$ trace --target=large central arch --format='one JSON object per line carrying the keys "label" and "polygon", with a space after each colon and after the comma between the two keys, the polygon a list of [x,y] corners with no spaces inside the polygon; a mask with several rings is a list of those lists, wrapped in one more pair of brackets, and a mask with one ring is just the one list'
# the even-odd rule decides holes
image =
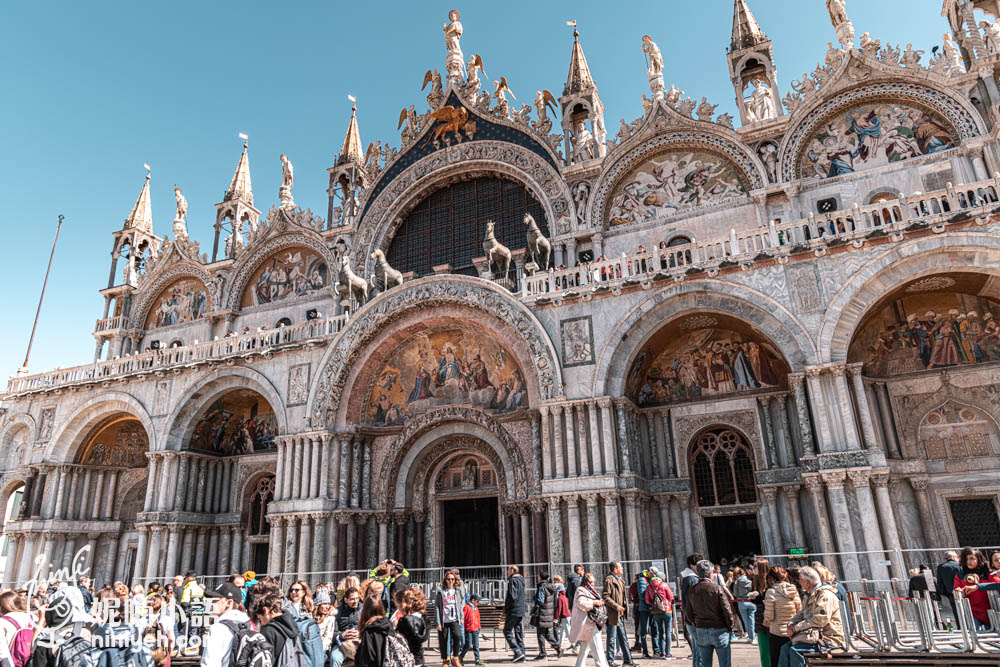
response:
{"label": "large central arch", "polygon": [[367,354],[385,344],[388,337],[404,323],[415,326],[435,310],[452,312],[455,319],[479,320],[479,324],[507,334],[521,351],[520,366],[524,370],[530,404],[561,397],[563,393],[562,377],[554,347],[547,333],[531,311],[501,288],[480,279],[450,275],[423,278],[393,289],[370,302],[360,309],[321,361],[316,381],[311,390],[308,405],[312,428],[347,426],[347,406],[340,401],[345,389],[354,387]]}

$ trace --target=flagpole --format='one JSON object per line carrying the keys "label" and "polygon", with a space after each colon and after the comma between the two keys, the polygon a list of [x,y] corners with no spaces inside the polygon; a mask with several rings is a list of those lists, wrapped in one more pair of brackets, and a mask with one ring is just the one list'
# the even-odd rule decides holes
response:
{"label": "flagpole", "polygon": [[50,273],[60,229],[64,219],[64,217],[61,213],[58,217],[58,222],[56,231],[45,276],[33,325],[24,362],[19,374],[27,374],[28,363],[41,309],[48,280]]}

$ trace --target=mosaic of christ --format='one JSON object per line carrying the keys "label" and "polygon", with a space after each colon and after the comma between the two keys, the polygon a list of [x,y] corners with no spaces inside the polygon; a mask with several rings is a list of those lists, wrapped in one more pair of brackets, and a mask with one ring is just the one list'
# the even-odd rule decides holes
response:
{"label": "mosaic of christ", "polygon": [[700,399],[712,396],[750,392],[785,386],[788,368],[773,345],[740,321],[730,317],[698,315],[670,323],[654,335],[634,361],[627,382],[627,391],[641,407]]}
{"label": "mosaic of christ", "polygon": [[482,332],[454,327],[418,335],[399,346],[377,374],[365,411],[365,423],[378,426],[400,425],[412,416],[442,405],[469,405],[494,413],[512,412],[527,406],[527,392],[523,374],[512,355],[500,344]]}
{"label": "mosaic of christ", "polygon": [[642,163],[617,185],[612,195],[609,216],[610,224],[623,224],[653,220],[672,215],[680,211],[716,203],[741,196],[747,191],[740,173],[731,163],[712,153],[698,151],[690,152],[681,151],[662,154]]}
{"label": "mosaic of christ", "polygon": [[155,303],[147,319],[147,328],[154,328],[189,322],[200,318],[207,312],[209,305],[209,296],[205,286],[197,279],[181,279],[165,289]]}
{"label": "mosaic of christ", "polygon": [[954,142],[945,122],[932,113],[913,107],[895,103],[879,103],[855,108],[828,119],[807,144],[801,165],[802,178],[818,177],[826,178],[882,166],[910,158],[930,154],[952,148]]}
{"label": "mosaic of christ", "polygon": [[243,298],[243,306],[266,304],[308,294],[324,287],[330,283],[329,272],[326,262],[319,255],[305,248],[296,248],[278,252],[263,263],[256,271],[251,278]]}

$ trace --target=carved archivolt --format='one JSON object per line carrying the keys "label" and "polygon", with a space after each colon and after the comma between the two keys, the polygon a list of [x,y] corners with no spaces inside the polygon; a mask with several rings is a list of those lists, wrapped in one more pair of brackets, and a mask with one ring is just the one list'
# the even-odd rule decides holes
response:
{"label": "carved archivolt", "polygon": [[319,236],[306,233],[291,233],[278,236],[256,247],[251,246],[238,258],[225,300],[225,309],[234,312],[239,311],[242,295],[249,279],[259,266],[274,254],[286,248],[295,247],[305,247],[311,249],[322,257],[331,271],[336,271],[337,261],[328,247],[324,244]]}
{"label": "carved archivolt", "polygon": [[383,189],[366,209],[352,257],[352,266],[368,266],[370,253],[376,248],[387,249],[395,230],[412,208],[431,193],[454,181],[488,175],[510,178],[525,185],[538,200],[544,209],[551,229],[559,229],[561,219],[573,220],[576,216],[573,200],[568,187],[558,172],[538,154],[516,144],[498,141],[470,141],[444,148],[422,158],[408,167]]}
{"label": "carved archivolt", "polygon": [[[510,459],[512,470],[506,469],[488,443],[472,438],[462,438],[462,442],[474,440],[480,443],[472,449],[486,456],[504,481],[508,473],[513,475],[515,493],[520,497],[527,495],[528,481],[528,471],[526,461],[530,458],[503,425],[481,411],[465,407],[449,406],[436,409],[410,420],[389,445],[389,449],[382,459],[382,465],[377,478],[386,482],[380,492],[383,507],[391,506],[403,460],[410,449],[422,434],[446,424],[453,423],[475,424],[487,430],[503,448]],[[437,452],[439,448],[436,444],[433,451]],[[415,491],[414,499],[418,498]]]}
{"label": "carved archivolt", "polygon": [[814,105],[803,105],[792,115],[792,121],[801,123],[785,136],[779,149],[781,181],[788,182],[798,179],[802,154],[806,149],[809,140],[820,126],[833,114],[863,103],[883,100],[890,103],[912,102],[936,112],[949,122],[961,141],[981,135],[982,131],[969,107],[950,95],[921,84],[897,82],[882,82],[852,89]]}
{"label": "carved archivolt", "polygon": [[468,306],[484,312],[513,328],[529,349],[531,368],[537,380],[540,401],[561,397],[563,390],[559,366],[553,346],[542,326],[528,309],[498,287],[484,281],[456,276],[431,277],[405,284],[379,296],[358,312],[324,358],[310,397],[311,428],[320,428],[333,422],[333,413],[339,404],[347,375],[370,341],[413,309],[427,310],[439,306]]}
{"label": "carved archivolt", "polygon": [[[732,163],[741,170],[751,191],[766,186],[766,172],[759,160],[748,147],[716,133],[710,133],[700,129],[678,130],[658,134],[620,154],[616,151],[613,159],[608,159],[590,200],[587,218],[594,224],[606,225],[605,219],[612,193],[617,184],[638,165],[656,155],[676,150],[701,150],[717,154]],[[729,200],[717,204],[713,207],[733,207],[733,202]],[[706,210],[714,206],[708,205],[694,210]],[[667,112],[661,111],[665,116]]]}
{"label": "carved archivolt", "polygon": [[[496,488],[501,504],[507,501],[506,471],[496,454],[488,444],[477,438],[465,437],[454,437],[435,444],[433,449],[419,459],[417,463],[420,471],[414,481],[411,502],[413,511],[418,512],[427,509],[428,489],[440,474],[440,465],[461,453],[474,452],[489,462],[497,476]],[[399,481],[394,480],[387,488],[391,491]]]}

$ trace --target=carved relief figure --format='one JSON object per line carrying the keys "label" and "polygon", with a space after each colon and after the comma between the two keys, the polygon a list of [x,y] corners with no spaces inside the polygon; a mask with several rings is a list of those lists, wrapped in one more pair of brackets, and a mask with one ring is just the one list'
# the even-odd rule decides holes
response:
{"label": "carved relief figure", "polygon": [[946,150],[954,145],[954,141],[946,123],[932,113],[907,105],[892,103],[880,103],[853,108],[844,114],[829,119],[808,143],[801,165],[803,177],[832,177],[885,165],[910,158]]}
{"label": "carved relief figure", "polygon": [[611,225],[659,219],[684,210],[712,204],[743,195],[747,191],[742,175],[734,165],[714,154],[697,151],[693,152],[671,152],[649,159],[637,167],[617,185],[612,195],[609,218]]}
{"label": "carved relief figure", "polygon": [[848,357],[852,362],[865,362],[864,372],[868,375],[882,377],[946,367],[1000,361],[1000,328],[996,319],[1000,314],[1000,300],[980,295],[935,290],[935,286],[948,283],[917,283],[918,288],[929,288],[922,291],[904,291],[899,297],[869,317],[860,327],[851,345]]}
{"label": "carved relief figure", "polygon": [[523,373],[513,358],[501,344],[480,332],[456,326],[417,335],[398,347],[375,376],[375,382],[366,405],[364,421],[375,426],[401,425],[412,416],[442,405],[469,405],[494,413],[511,412],[528,405]]}
{"label": "carved relief figure", "polygon": [[656,334],[633,363],[627,382],[627,391],[640,406],[657,405],[721,395],[754,391],[785,385],[788,367],[772,344],[738,320],[727,318],[723,325],[739,327],[734,329],[711,326],[704,328],[683,327],[672,323]]}
{"label": "carved relief figure", "polygon": [[147,319],[146,329],[155,328],[194,321],[204,316],[209,307],[210,299],[207,289],[199,280],[192,278],[185,278],[177,281],[164,290],[153,306]]}
{"label": "carved relief figure", "polygon": [[189,449],[226,455],[257,453],[274,448],[274,439],[278,435],[277,421],[271,406],[258,393],[244,389],[240,389],[228,393],[211,404],[204,415],[196,425],[190,439]]}
{"label": "carved relief figure", "polygon": [[929,459],[964,459],[968,457],[981,457],[997,455],[1000,444],[1000,429],[993,418],[973,407],[949,401],[944,405],[929,412],[922,421],[918,430],[918,440],[924,451],[915,453],[917,457],[925,456]]}
{"label": "carved relief figure", "polygon": [[309,295],[329,285],[330,281],[329,270],[324,259],[313,251],[306,248],[296,248],[288,250],[282,250],[267,260],[252,274],[242,300],[242,306],[247,306],[271,303],[291,298]]}

